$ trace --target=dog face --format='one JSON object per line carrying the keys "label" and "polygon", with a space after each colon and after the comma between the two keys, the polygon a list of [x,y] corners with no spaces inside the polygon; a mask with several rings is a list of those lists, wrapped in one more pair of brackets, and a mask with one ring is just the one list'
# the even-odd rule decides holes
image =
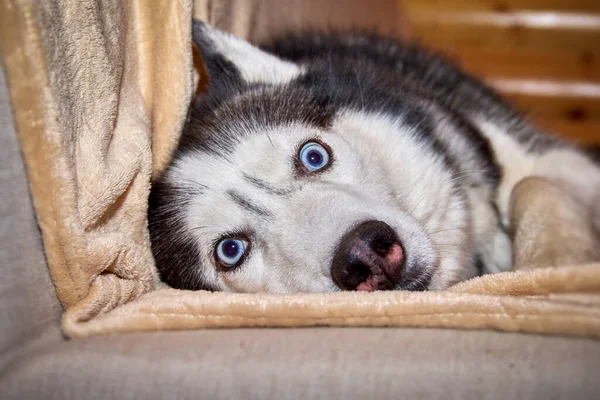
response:
{"label": "dog face", "polygon": [[241,41],[198,23],[193,30],[208,67],[212,89],[193,111],[174,161],[152,189],[149,222],[153,249],[162,278],[172,286],[191,289],[278,293],[397,289],[416,290],[439,289],[466,277],[464,266],[471,263],[470,221],[464,192],[456,182],[450,163],[433,146],[415,112],[389,113],[365,105],[377,91],[367,92],[360,79],[335,86],[349,93],[349,100],[333,97],[327,85],[307,86],[306,81],[314,82],[305,67],[282,61]]}

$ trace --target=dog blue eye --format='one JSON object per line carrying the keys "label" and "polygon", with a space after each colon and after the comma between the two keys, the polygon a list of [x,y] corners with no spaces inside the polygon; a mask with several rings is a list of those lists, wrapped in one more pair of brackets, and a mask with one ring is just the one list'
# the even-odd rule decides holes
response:
{"label": "dog blue eye", "polygon": [[309,172],[317,171],[328,165],[330,156],[327,150],[320,144],[316,142],[308,142],[300,149],[299,156],[300,160]]}
{"label": "dog blue eye", "polygon": [[238,239],[234,239],[228,238],[229,239],[224,239],[219,242],[216,248],[216,256],[218,260],[224,265],[228,267],[234,267],[239,263],[246,251],[247,243],[246,241]]}

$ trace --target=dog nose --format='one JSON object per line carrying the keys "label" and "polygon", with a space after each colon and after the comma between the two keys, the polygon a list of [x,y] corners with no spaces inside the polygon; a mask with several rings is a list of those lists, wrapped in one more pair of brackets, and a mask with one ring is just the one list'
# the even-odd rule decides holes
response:
{"label": "dog nose", "polygon": [[377,290],[390,290],[395,287],[403,262],[404,257],[403,250],[395,231],[385,222],[372,220],[364,222],[344,235],[334,255],[331,268],[331,275],[337,286],[344,290],[372,291]]}

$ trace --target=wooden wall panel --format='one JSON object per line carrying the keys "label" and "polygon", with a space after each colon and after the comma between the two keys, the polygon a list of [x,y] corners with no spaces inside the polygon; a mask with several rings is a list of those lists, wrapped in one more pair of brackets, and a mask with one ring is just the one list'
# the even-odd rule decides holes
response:
{"label": "wooden wall panel", "polygon": [[502,92],[520,109],[528,113],[539,125],[560,135],[586,144],[600,146],[600,62],[600,0],[400,0],[412,39],[445,54],[468,70],[489,82]]}
{"label": "wooden wall panel", "polygon": [[600,2],[596,0],[405,0],[407,1],[400,0],[406,10],[410,13],[426,11],[432,11],[436,12],[445,11],[482,11],[505,12],[525,10],[545,11],[550,10],[567,12],[600,13]]}

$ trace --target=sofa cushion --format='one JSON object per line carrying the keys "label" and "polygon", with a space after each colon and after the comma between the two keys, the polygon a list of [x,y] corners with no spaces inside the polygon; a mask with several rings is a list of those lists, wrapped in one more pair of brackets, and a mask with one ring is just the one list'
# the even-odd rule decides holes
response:
{"label": "sofa cushion", "polygon": [[246,399],[383,398],[505,399],[516,398],[564,399],[587,398],[600,391],[597,373],[600,368],[600,345],[592,340],[481,331],[381,328],[308,328],[304,329],[245,329],[186,331],[89,337],[39,349],[13,365],[4,378],[4,399],[151,399],[242,398]]}
{"label": "sofa cushion", "polygon": [[[45,332],[48,327],[58,325],[62,311],[56,296],[45,262],[40,232],[37,226],[28,190],[26,174],[17,139],[7,92],[4,71],[0,66],[0,191],[2,195],[0,203],[0,322],[0,366],[22,349],[27,342],[36,338]],[[53,331],[57,341],[60,337],[60,331],[54,327]]]}

